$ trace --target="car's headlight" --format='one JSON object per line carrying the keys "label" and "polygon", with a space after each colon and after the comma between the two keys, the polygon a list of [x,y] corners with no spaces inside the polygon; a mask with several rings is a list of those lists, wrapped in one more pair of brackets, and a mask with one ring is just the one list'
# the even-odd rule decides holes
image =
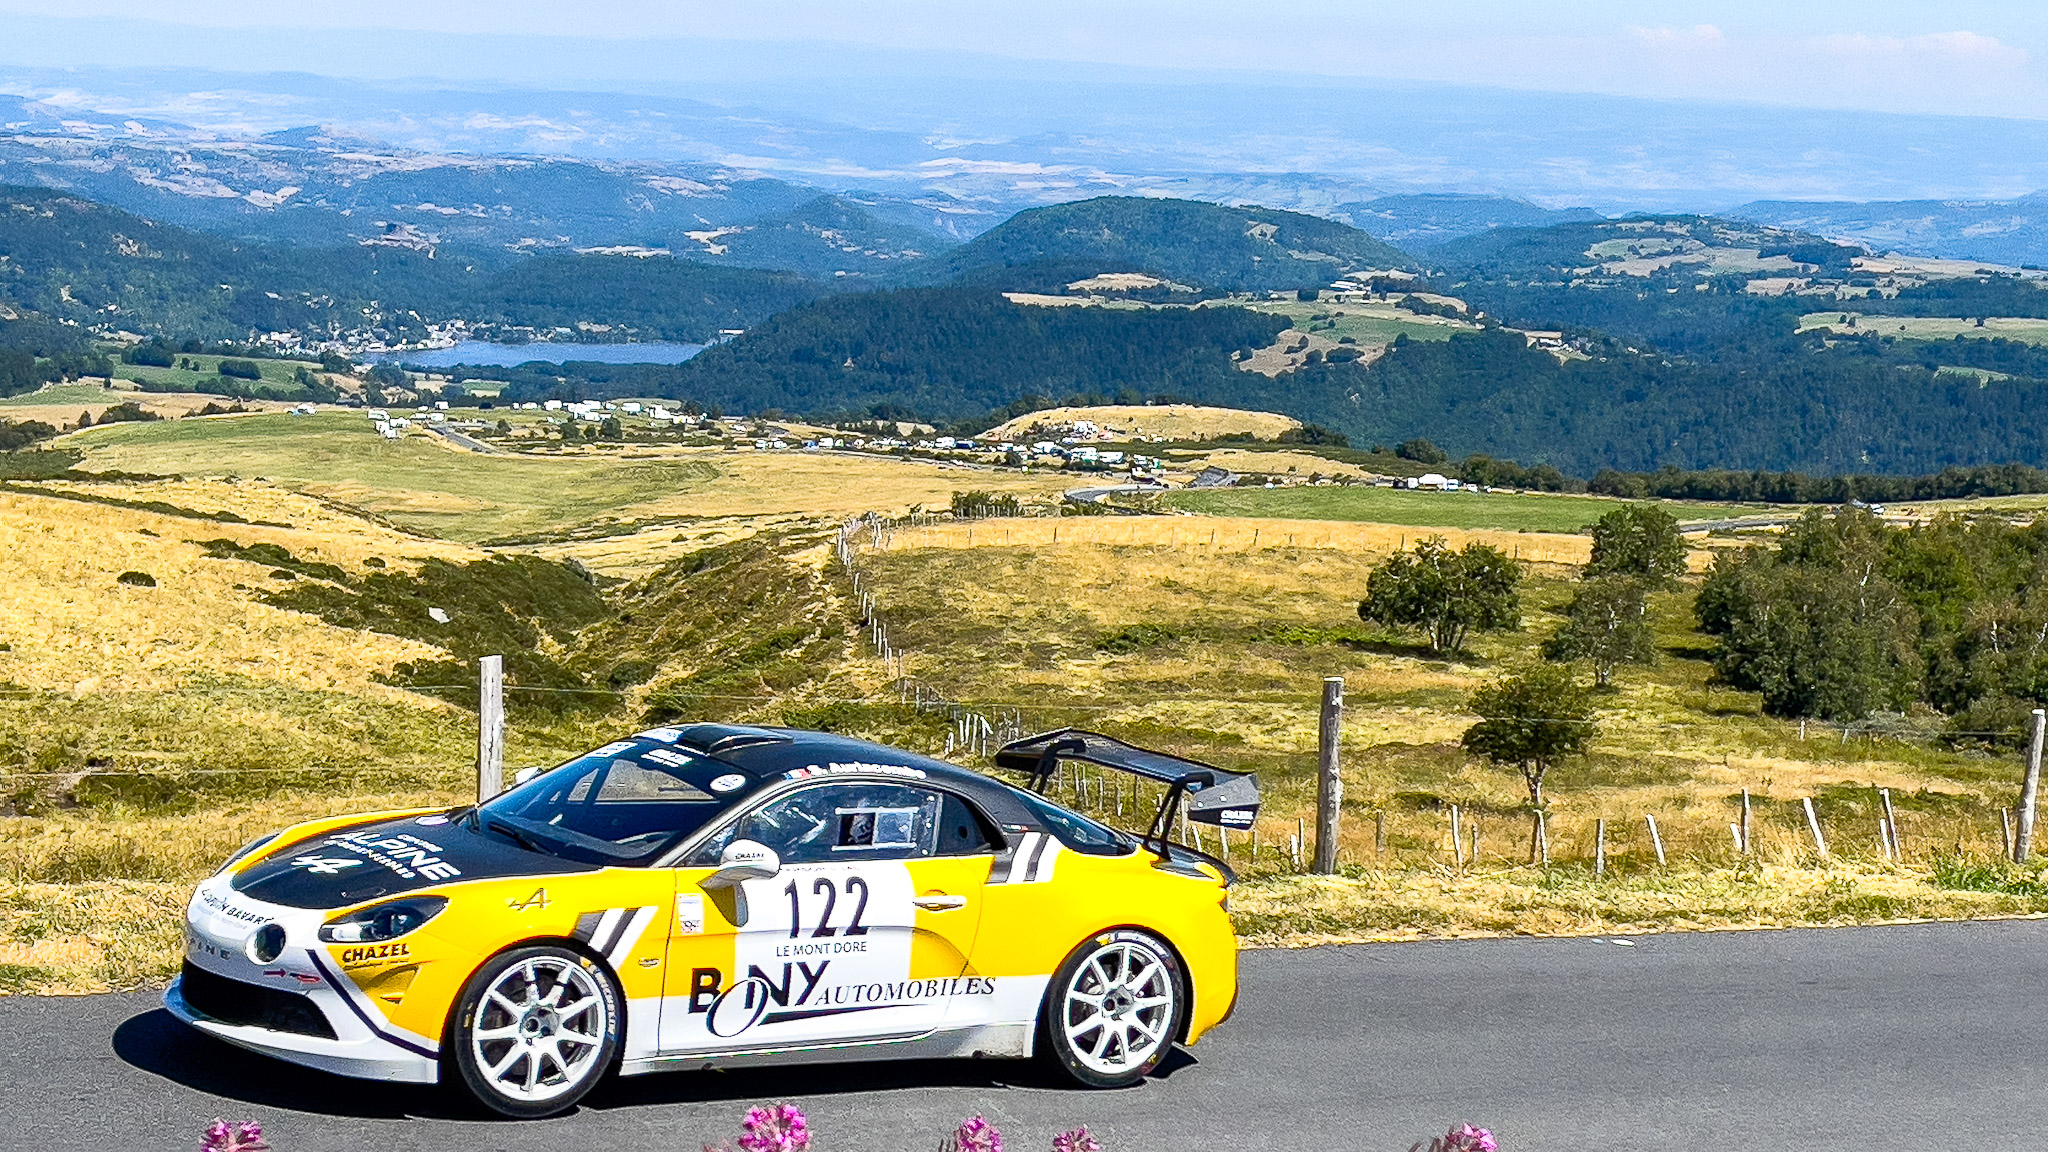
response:
{"label": "car's headlight", "polygon": [[221,865],[216,874],[224,872],[276,840],[280,833],[273,832],[253,839],[239,849]]}
{"label": "car's headlight", "polygon": [[386,941],[405,935],[424,925],[446,907],[448,900],[443,897],[428,896],[407,898],[369,907],[324,924],[318,932],[320,940],[332,943],[357,943]]}

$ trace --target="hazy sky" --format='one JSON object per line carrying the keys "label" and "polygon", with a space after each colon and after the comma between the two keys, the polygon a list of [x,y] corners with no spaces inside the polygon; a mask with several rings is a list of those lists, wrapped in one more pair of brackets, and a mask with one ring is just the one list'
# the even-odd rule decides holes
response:
{"label": "hazy sky", "polygon": [[1815,107],[2048,118],[2048,5],[2037,1],[1734,0],[1685,4],[1644,0],[1396,0],[1040,0],[1026,5],[954,0],[779,0],[767,3],[690,0],[176,0],[0,0],[0,63],[69,65],[177,64],[246,69],[291,69],[346,76],[437,75],[466,82],[488,76],[488,54],[464,53],[462,43],[507,45],[562,40],[566,59],[603,59],[603,41],[620,41],[620,81],[660,82],[659,44],[701,60],[705,39],[754,42],[731,66],[773,60],[772,44],[801,41],[807,68],[827,58],[853,71],[972,65],[970,54],[1130,68],[1378,78],[1656,97],[1724,99]]}

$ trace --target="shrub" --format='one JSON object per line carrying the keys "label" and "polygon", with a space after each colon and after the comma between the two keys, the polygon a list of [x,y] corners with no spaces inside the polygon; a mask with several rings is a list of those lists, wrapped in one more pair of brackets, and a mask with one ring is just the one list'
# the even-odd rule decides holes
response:
{"label": "shrub", "polygon": [[122,585],[136,587],[153,588],[158,586],[158,581],[149,573],[131,570],[122,572],[117,578],[117,582]]}
{"label": "shrub", "polygon": [[219,362],[217,370],[220,376],[253,381],[261,379],[261,369],[252,361],[241,359],[224,359]]}
{"label": "shrub", "polygon": [[131,364],[167,368],[173,367],[176,359],[172,349],[159,338],[125,350],[121,355],[122,361]]}
{"label": "shrub", "polygon": [[1397,457],[1426,465],[1440,465],[1446,463],[1449,458],[1447,453],[1428,439],[1417,437],[1402,442],[1394,449]]}

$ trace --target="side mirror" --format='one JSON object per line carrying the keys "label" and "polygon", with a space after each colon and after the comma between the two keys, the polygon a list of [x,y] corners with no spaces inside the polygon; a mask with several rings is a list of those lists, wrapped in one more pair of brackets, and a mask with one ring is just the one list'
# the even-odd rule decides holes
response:
{"label": "side mirror", "polygon": [[778,874],[781,868],[780,858],[774,850],[754,840],[738,839],[727,845],[721,853],[719,868],[701,884],[705,888],[737,888],[743,881],[770,878]]}

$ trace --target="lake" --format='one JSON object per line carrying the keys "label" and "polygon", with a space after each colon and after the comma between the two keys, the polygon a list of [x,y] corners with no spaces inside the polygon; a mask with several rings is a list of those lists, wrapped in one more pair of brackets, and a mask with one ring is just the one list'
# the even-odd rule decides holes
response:
{"label": "lake", "polygon": [[460,365],[485,366],[510,366],[537,360],[558,363],[571,360],[616,364],[678,364],[696,355],[705,345],[680,342],[601,343],[549,343],[508,344],[480,341],[464,341],[450,347],[368,355],[368,359],[378,362],[395,362],[429,368],[445,368]]}

